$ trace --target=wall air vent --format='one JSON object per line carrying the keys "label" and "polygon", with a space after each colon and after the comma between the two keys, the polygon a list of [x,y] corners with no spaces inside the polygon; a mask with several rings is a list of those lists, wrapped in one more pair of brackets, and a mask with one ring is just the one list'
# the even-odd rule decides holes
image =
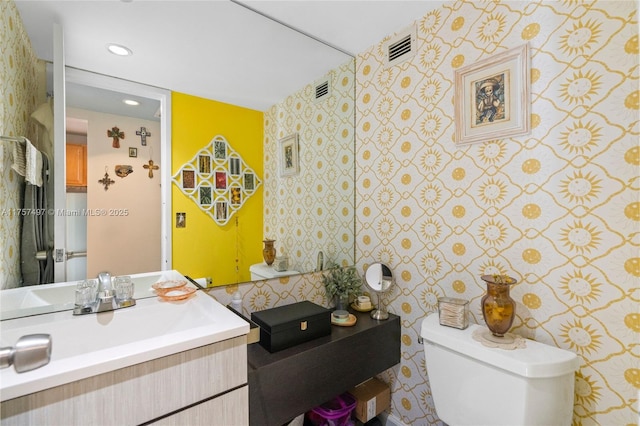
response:
{"label": "wall air vent", "polygon": [[330,96],[331,92],[331,88],[329,78],[324,79],[320,80],[315,83],[315,88],[314,99],[316,103]]}
{"label": "wall air vent", "polygon": [[415,26],[411,26],[393,37],[385,44],[385,51],[387,52],[386,61],[386,65],[387,67],[396,65],[414,56],[416,51],[416,33]]}

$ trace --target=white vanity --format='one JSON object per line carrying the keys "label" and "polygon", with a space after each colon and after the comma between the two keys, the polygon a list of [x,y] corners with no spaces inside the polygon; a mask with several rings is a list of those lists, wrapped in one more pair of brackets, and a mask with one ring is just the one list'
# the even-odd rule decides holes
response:
{"label": "white vanity", "polygon": [[70,310],[0,321],[0,346],[12,346],[20,336],[37,333],[46,333],[52,336],[51,362],[41,368],[18,374],[11,368],[0,369],[1,424],[6,425],[45,424],[86,425],[170,424],[209,425],[248,425],[247,349],[245,340],[250,325],[202,291],[196,291],[191,297],[178,301],[164,301],[156,297],[139,299],[135,307],[89,315],[74,316]]}

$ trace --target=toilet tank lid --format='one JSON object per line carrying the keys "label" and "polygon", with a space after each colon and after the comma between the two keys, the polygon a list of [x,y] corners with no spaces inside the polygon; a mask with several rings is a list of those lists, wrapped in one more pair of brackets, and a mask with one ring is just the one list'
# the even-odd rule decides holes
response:
{"label": "toilet tank lid", "polygon": [[510,350],[487,347],[472,338],[473,330],[483,327],[474,323],[464,330],[439,325],[438,312],[431,314],[422,321],[421,336],[424,340],[465,356],[472,358],[524,377],[533,378],[545,378],[561,376],[575,372],[579,366],[579,359],[575,353],[532,340],[526,340],[526,348]]}

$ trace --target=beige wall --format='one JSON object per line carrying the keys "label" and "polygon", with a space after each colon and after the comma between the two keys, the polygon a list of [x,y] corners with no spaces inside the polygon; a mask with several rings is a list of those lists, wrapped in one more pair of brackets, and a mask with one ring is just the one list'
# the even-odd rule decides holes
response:
{"label": "beige wall", "polygon": [[[150,158],[150,153],[155,164],[161,167],[160,160],[160,127],[158,122],[69,108],[66,116],[88,120],[87,210],[93,214],[87,217],[87,276],[92,277],[105,270],[114,275],[130,274],[161,270],[160,222],[161,212],[160,189],[160,170],[155,170],[153,179],[148,178],[148,171],[143,168]],[[115,126],[125,133],[125,138],[120,140],[120,149],[112,148],[112,138],[107,136],[107,131]],[[132,165],[134,172],[123,178],[117,176],[114,169],[117,164]],[[147,146],[141,146],[140,138],[135,133],[143,125],[151,135],[147,140]],[[105,177],[105,166],[111,180],[115,181],[106,191],[99,181]],[[137,147],[137,158],[129,158],[129,147]]]}
{"label": "beige wall", "polygon": [[[482,2],[458,1],[445,4],[417,19],[418,52],[410,61],[385,69],[382,52],[383,41],[358,55],[356,82],[357,154],[357,255],[359,270],[375,260],[389,263],[397,278],[397,289],[387,298],[392,312],[402,315],[402,363],[386,375],[392,384],[392,414],[407,424],[437,424],[421,346],[417,341],[423,317],[437,310],[437,297],[446,296],[470,299],[472,322],[483,323],[478,304],[485,289],[479,277],[482,273],[508,273],[520,281],[511,292],[518,305],[513,332],[578,353],[582,364],[577,374],[574,424],[631,425],[638,421],[640,322],[638,314],[640,263],[638,255],[639,216],[638,15],[637,1],[550,2]],[[458,147],[454,144],[454,70],[528,42],[531,49],[532,130],[529,135]]]}

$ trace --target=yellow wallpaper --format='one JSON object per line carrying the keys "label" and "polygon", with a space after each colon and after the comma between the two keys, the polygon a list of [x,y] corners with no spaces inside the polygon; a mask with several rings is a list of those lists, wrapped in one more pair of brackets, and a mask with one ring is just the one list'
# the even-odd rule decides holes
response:
{"label": "yellow wallpaper", "polygon": [[[38,95],[38,63],[16,7],[14,1],[0,1],[0,37],[2,41],[0,60],[0,135],[9,136],[31,136],[28,131],[30,114],[41,99]],[[20,208],[23,189],[24,178],[16,174],[11,168],[11,162],[8,150],[12,145],[2,142],[0,146],[0,288],[8,288],[17,286],[21,279],[19,259],[20,246],[19,217],[8,213],[10,209]]]}
{"label": "yellow wallpaper", "polygon": [[[383,41],[357,56],[356,75],[357,162],[356,231],[357,258],[360,271],[373,260],[389,263],[397,278],[397,289],[388,296],[391,311],[402,315],[402,363],[386,375],[392,383],[392,415],[408,424],[438,424],[427,379],[423,349],[417,341],[423,317],[437,310],[438,296],[462,297],[471,300],[472,321],[483,323],[478,304],[485,289],[478,276],[487,273],[507,273],[519,279],[511,294],[518,303],[513,332],[578,353],[582,363],[576,377],[574,424],[636,425],[640,384],[639,248],[640,244],[638,66],[638,5],[632,1],[492,2],[459,1],[447,3],[417,18],[418,53],[408,61],[386,69],[383,63]],[[531,49],[532,132],[528,135],[458,147],[454,144],[454,70],[528,42]]]}
{"label": "yellow wallpaper", "polygon": [[[262,185],[245,203],[238,213],[225,226],[219,226],[176,186],[172,183],[172,247],[173,267],[192,277],[211,277],[214,285],[242,282],[250,280],[249,265],[262,262],[262,210]],[[222,135],[245,162],[262,180],[263,172],[263,113],[245,108],[174,92],[172,96],[172,155],[171,176],[217,135]],[[175,228],[175,216],[176,212],[187,212],[186,228]]]}
{"label": "yellow wallpaper", "polygon": [[[353,224],[354,176],[353,162],[354,90],[354,61],[351,60],[328,73],[332,93],[323,100],[315,101],[315,81],[265,111],[264,194],[265,205],[264,236],[276,240],[275,245],[279,255],[284,253],[289,257],[290,269],[300,271],[315,271],[318,252],[323,251],[325,261],[330,260],[337,263],[353,264],[354,230]],[[279,140],[296,132],[299,134],[300,173],[295,176],[279,177]]]}

